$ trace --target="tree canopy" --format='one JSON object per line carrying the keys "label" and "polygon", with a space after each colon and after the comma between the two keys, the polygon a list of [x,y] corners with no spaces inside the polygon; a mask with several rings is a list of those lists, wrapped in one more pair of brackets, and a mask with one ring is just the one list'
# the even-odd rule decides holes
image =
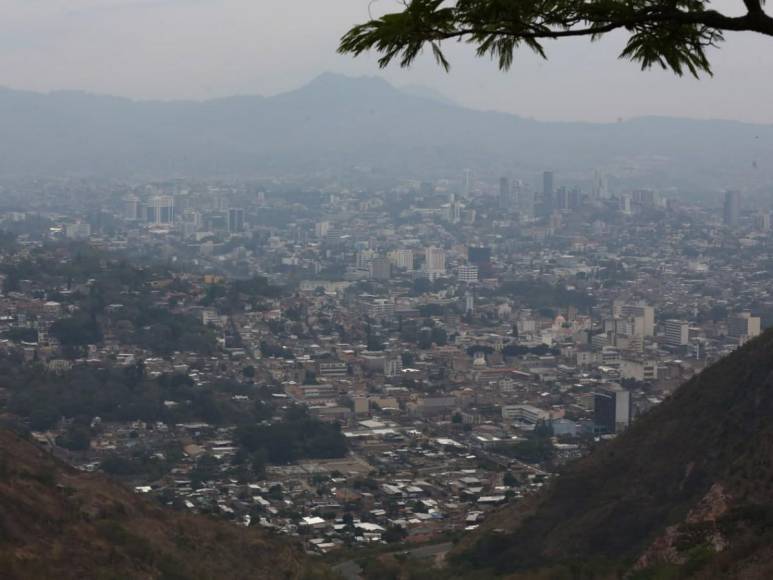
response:
{"label": "tree canopy", "polygon": [[639,63],[643,69],[658,65],[681,76],[687,72],[697,77],[701,72],[712,73],[706,50],[723,42],[725,31],[748,31],[773,36],[773,18],[764,11],[764,0],[738,0],[744,14],[731,16],[713,9],[709,0],[405,0],[401,10],[375,18],[354,27],[342,37],[339,53],[358,55],[373,49],[380,54],[379,63],[382,68],[396,60],[405,68],[428,46],[439,64],[448,70],[450,65],[441,47],[443,40],[456,40],[474,45],[478,56],[491,56],[504,71],[512,65],[515,51],[523,45],[546,58],[544,40],[583,36],[596,40],[615,30],[625,30],[630,36],[620,56]]}

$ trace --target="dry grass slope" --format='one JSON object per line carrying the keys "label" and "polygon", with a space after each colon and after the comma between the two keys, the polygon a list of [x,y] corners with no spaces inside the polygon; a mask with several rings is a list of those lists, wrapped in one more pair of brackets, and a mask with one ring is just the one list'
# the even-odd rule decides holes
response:
{"label": "dry grass slope", "polygon": [[275,578],[290,579],[302,577],[305,563],[302,551],[295,545],[283,539],[270,537],[261,531],[241,528],[211,519],[168,511],[97,475],[80,473],[64,465],[31,443],[8,431],[0,431],[0,574],[3,578],[27,580],[41,578],[80,579],[120,578],[125,579],[218,579]]}

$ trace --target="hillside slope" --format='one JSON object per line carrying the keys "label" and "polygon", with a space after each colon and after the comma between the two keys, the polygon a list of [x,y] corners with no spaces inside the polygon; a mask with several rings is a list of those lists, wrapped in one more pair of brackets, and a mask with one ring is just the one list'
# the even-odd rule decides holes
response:
{"label": "hillside slope", "polygon": [[[530,506],[512,506],[505,509],[484,532],[460,548],[455,557],[457,562],[502,573],[585,568],[615,576],[621,571],[637,570],[644,578],[672,577],[773,578],[773,361],[773,331],[767,332],[685,384],[668,400],[635,423],[623,436],[604,444],[587,457],[568,467],[548,490]],[[666,569],[677,576],[657,576]]]}
{"label": "hillside slope", "polygon": [[80,473],[59,462],[34,445],[7,431],[0,431],[0,576],[5,579],[59,578],[64,579],[102,578],[145,579],[166,578],[185,579],[297,578],[302,574],[303,554],[296,546],[278,538],[269,538],[264,533],[201,517],[168,511],[97,475]]}

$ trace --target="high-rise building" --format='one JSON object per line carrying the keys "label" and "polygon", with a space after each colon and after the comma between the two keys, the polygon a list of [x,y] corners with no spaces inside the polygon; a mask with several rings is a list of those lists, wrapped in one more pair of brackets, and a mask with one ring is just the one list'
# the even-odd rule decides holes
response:
{"label": "high-rise building", "polygon": [[135,196],[129,196],[124,199],[124,215],[125,219],[134,221],[135,220],[141,220],[143,216],[142,210],[143,210],[141,202],[139,198]]}
{"label": "high-rise building", "polygon": [[566,187],[560,187],[555,193],[553,207],[554,205],[554,209],[563,210],[569,209],[569,193]]}
{"label": "high-rise building", "polygon": [[665,338],[666,345],[675,348],[687,346],[689,342],[689,322],[682,320],[677,320],[671,319],[664,322]]}
{"label": "high-rise building", "polygon": [[445,210],[447,220],[452,223],[458,223],[461,221],[462,211],[464,209],[464,205],[460,203],[453,198],[449,203],[443,206]]}
{"label": "high-rise building", "polygon": [[170,196],[162,195],[151,198],[149,205],[146,208],[146,222],[156,225],[168,225],[173,223],[175,215],[174,210],[174,197]]}
{"label": "high-rise building", "polygon": [[202,223],[202,215],[200,211],[190,208],[186,208],[183,212],[182,218],[184,223],[189,223],[195,225],[196,227],[200,227]]}
{"label": "high-rise building", "polygon": [[630,194],[624,194],[620,199],[620,209],[624,214],[629,215],[632,213],[632,198]]}
{"label": "high-rise building", "polygon": [[389,280],[391,277],[391,269],[392,265],[388,259],[380,256],[371,260],[369,266],[369,275],[372,280]]}
{"label": "high-rise building", "polygon": [[535,217],[536,207],[535,193],[529,189],[523,188],[519,190],[518,197],[518,207],[521,213],[525,217]]}
{"label": "high-rise building", "polygon": [[653,207],[660,205],[660,195],[655,191],[648,189],[639,189],[633,191],[632,196],[634,202],[638,204]]}
{"label": "high-rise building", "polygon": [[554,191],[554,171],[545,171],[543,174],[543,195],[552,198]]}
{"label": "high-rise building", "polygon": [[474,265],[460,265],[457,270],[457,278],[459,282],[470,283],[474,283],[478,281],[479,274],[478,267]]}
{"label": "high-rise building", "polygon": [[513,208],[517,207],[521,200],[522,193],[524,189],[524,185],[522,181],[518,180],[513,180],[510,185],[510,198]]}
{"label": "high-rise building", "polygon": [[402,370],[402,359],[398,356],[399,357],[387,358],[384,361],[384,377],[392,377],[399,376]]}
{"label": "high-rise building", "polygon": [[760,211],[755,217],[755,226],[757,230],[762,231],[769,231],[771,228],[771,217],[770,212]]}
{"label": "high-rise building", "polygon": [[653,307],[641,304],[623,304],[620,308],[620,316],[633,319],[635,333],[641,336],[654,336],[655,326],[655,312]]}
{"label": "high-rise building", "polygon": [[730,227],[734,227],[738,225],[740,215],[741,195],[739,191],[732,190],[725,193],[724,210],[724,224]]}
{"label": "high-rise building", "polygon": [[244,210],[241,208],[230,208],[228,211],[228,229],[229,233],[240,233],[244,231]]}
{"label": "high-rise building", "polygon": [[576,187],[569,192],[568,203],[568,209],[573,210],[579,209],[581,205],[582,196],[580,190]]}
{"label": "high-rise building", "polygon": [[395,303],[388,299],[381,298],[375,299],[368,306],[368,315],[373,318],[389,318],[393,316],[395,311]]}
{"label": "high-rise building", "polygon": [[607,178],[604,174],[597,170],[594,173],[592,194],[593,198],[598,199],[605,199],[609,197],[609,193],[608,189]]}
{"label": "high-rise building", "polygon": [[414,269],[414,255],[412,250],[404,249],[389,251],[388,258],[395,267],[398,268],[410,271]]}
{"label": "high-rise building", "polygon": [[499,207],[505,209],[513,209],[512,207],[514,203],[513,186],[507,177],[501,177],[499,181]]}
{"label": "high-rise building", "polygon": [[623,432],[630,424],[632,413],[632,404],[630,392],[617,385],[611,385],[598,389],[594,394],[594,425],[596,432],[610,434]]}
{"label": "high-rise building", "polygon": [[470,263],[479,267],[480,268],[483,266],[490,264],[492,255],[491,247],[483,246],[469,246],[467,251],[468,255],[468,259]]}
{"label": "high-rise building", "polygon": [[91,228],[88,223],[80,221],[72,224],[67,224],[65,228],[65,234],[68,239],[85,239],[91,235]]}
{"label": "high-rise building", "polygon": [[444,274],[446,270],[445,261],[445,253],[443,249],[431,246],[425,249],[425,270],[431,277],[435,277]]}
{"label": "high-rise building", "polygon": [[543,215],[549,215],[552,211],[554,207],[554,197],[555,193],[554,186],[554,171],[545,171],[543,174],[542,207]]}
{"label": "high-rise building", "polygon": [[369,269],[371,262],[377,257],[377,253],[373,250],[365,249],[358,252],[355,257],[356,261],[356,267],[359,269]]}
{"label": "high-rise building", "polygon": [[761,333],[761,318],[752,316],[750,312],[743,312],[735,316],[729,317],[727,322],[728,328],[728,335],[732,337],[740,339],[744,341],[757,336]]}

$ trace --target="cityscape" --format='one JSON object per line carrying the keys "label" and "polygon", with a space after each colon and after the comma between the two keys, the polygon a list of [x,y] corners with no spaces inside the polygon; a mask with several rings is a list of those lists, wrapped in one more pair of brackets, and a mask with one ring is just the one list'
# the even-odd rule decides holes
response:
{"label": "cityscape", "polygon": [[[747,207],[739,191],[727,191],[720,207],[691,205],[652,190],[612,191],[598,170],[588,191],[562,183],[561,174],[546,170],[534,187],[517,177],[485,178],[468,170],[455,179],[421,182],[407,180],[383,190],[349,188],[339,184],[162,182],[138,185],[88,184],[93,194],[81,197],[82,182],[42,182],[5,186],[8,201],[3,212],[2,300],[3,366],[22,364],[1,391],[6,411],[29,422],[36,441],[82,471],[103,471],[175,510],[217,515],[241,526],[258,526],[301,539],[308,553],[323,555],[375,544],[445,542],[478,528],[497,507],[540,491],[564,465],[620,434],[689,379],[756,336],[773,322],[770,209]],[[56,392],[61,381],[78,386],[68,395]]]}
{"label": "cityscape", "polygon": [[5,1],[0,30],[0,580],[769,580],[773,575],[773,84],[773,14],[765,0],[339,0],[332,2],[157,0]]}

